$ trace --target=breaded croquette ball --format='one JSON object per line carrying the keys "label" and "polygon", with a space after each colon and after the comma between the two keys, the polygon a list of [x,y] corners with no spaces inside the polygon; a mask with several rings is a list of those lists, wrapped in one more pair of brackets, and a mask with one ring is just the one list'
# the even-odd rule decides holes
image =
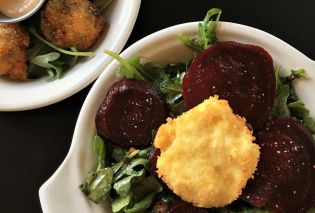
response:
{"label": "breaded croquette ball", "polygon": [[247,181],[253,174],[256,169],[259,158],[259,146],[253,143],[254,138],[251,132],[246,125],[246,120],[239,116],[235,115],[226,100],[220,100],[215,96],[208,99],[175,119],[168,118],[167,123],[162,125],[158,130],[154,143],[155,147],[159,148],[161,153],[157,161],[157,173],[173,192],[179,196],[185,201],[193,203],[195,206],[208,208],[213,207],[222,207],[237,199],[241,193]]}
{"label": "breaded croquette ball", "polygon": [[0,76],[5,76],[11,79],[24,81],[27,80],[27,75],[28,75],[27,71],[28,67],[27,64],[28,58],[27,54],[26,49],[29,45],[30,41],[29,34],[18,24],[0,23]]}
{"label": "breaded croquette ball", "polygon": [[104,19],[99,12],[94,4],[87,0],[49,0],[44,8],[41,13],[41,28],[42,32],[48,40],[52,42],[58,46],[62,48],[67,48],[74,47],[81,51],[89,49],[97,39],[104,27],[105,23]]}

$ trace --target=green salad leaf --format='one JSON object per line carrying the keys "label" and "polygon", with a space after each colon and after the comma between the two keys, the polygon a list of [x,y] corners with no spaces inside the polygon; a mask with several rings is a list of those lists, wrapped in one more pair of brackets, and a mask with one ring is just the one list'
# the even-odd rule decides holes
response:
{"label": "green salad leaf", "polygon": [[96,170],[97,171],[90,172],[87,177],[84,183],[80,185],[81,191],[91,200],[96,203],[98,203],[106,198],[112,187],[113,176],[114,174],[113,169],[109,167],[108,168],[104,168],[105,162],[105,156],[106,150],[104,142],[99,136],[95,136],[93,143],[93,149],[98,156],[98,166]]}
{"label": "green salad leaf", "polygon": [[106,148],[103,139],[96,135],[93,142],[93,148],[94,152],[98,155],[98,165],[97,170],[104,168],[105,164],[105,160],[106,156],[105,157],[106,152]]}
{"label": "green salad leaf", "polygon": [[149,194],[140,201],[134,204],[133,207],[129,208],[128,210],[128,208],[124,211],[127,213],[141,213],[145,212],[148,208],[150,208],[154,200],[155,194]]}
{"label": "green salad leaf", "polygon": [[311,209],[306,213],[315,213],[315,208],[311,208],[313,209]]}
{"label": "green salad leaf", "polygon": [[31,33],[32,37],[31,43],[31,47],[28,51],[30,66],[29,70],[30,76],[35,76],[33,77],[41,76],[43,71],[47,72],[50,77],[46,81],[51,81],[56,80],[61,78],[64,71],[69,69],[75,65],[78,59],[78,57],[82,56],[89,57],[95,54],[92,52],[79,52],[73,47],[67,50],[60,48],[48,41],[38,34],[34,28],[28,28],[28,31]]}
{"label": "green salad leaf", "polygon": [[[189,36],[181,34],[180,39],[184,45],[196,52],[199,52],[209,47],[217,41],[216,33],[215,31],[218,20],[219,21],[222,10],[217,8],[211,8],[207,13],[206,17],[204,18],[203,22],[199,23],[198,28],[198,33],[196,37],[190,38]],[[211,18],[215,17],[216,15],[216,19],[214,20]]]}
{"label": "green salad leaf", "polygon": [[30,59],[30,63],[35,64],[42,67],[46,68],[48,73],[49,73],[50,78],[47,80],[49,81],[60,78],[62,74],[62,67],[55,65],[54,66],[51,62],[57,61],[60,57],[60,54],[56,52],[52,52],[47,54],[42,55],[38,55]]}
{"label": "green salad leaf", "polygon": [[143,212],[150,207],[156,194],[162,191],[162,187],[152,174],[147,170],[148,158],[152,148],[138,149],[132,148],[129,150],[117,147],[113,147],[112,154],[112,162],[107,161],[106,158],[107,153],[106,146],[102,138],[95,136],[93,143],[93,150],[98,156],[98,165],[96,170],[89,173],[84,182],[80,187],[81,191],[91,200],[96,203],[98,203],[111,197],[112,202],[112,212]]}
{"label": "green salad leaf", "polygon": [[123,197],[118,197],[112,201],[112,205],[111,203],[113,213],[119,212],[123,211],[124,208],[125,210],[132,201],[132,192],[129,193],[129,194]]}
{"label": "green salad leaf", "polygon": [[276,80],[276,95],[275,104],[272,110],[271,117],[276,118],[293,116],[301,120],[315,137],[315,120],[311,117],[310,112],[305,106],[303,102],[300,100],[296,94],[293,83],[294,80],[307,77],[306,71],[304,69],[292,70],[288,76],[284,77],[280,75],[280,69],[279,67],[275,70]]}

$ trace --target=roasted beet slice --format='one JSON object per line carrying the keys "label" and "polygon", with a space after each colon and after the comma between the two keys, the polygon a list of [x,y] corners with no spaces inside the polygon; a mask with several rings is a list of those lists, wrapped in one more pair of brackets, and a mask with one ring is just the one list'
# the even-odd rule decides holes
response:
{"label": "roasted beet slice", "polygon": [[227,100],[235,113],[247,118],[247,122],[251,124],[255,130],[260,128],[265,122],[273,105],[275,96],[275,77],[272,58],[262,47],[229,41],[230,42],[218,42],[196,56],[184,77],[183,82],[183,95],[185,108],[188,110],[199,104],[213,95],[219,95],[220,98]]}
{"label": "roasted beet slice", "polygon": [[178,203],[177,203],[172,206],[167,212],[168,213],[208,213],[208,210],[203,208],[196,207],[192,205],[189,203],[183,201]]}
{"label": "roasted beet slice", "polygon": [[109,140],[118,146],[127,147],[141,145],[149,145],[152,141],[152,130],[157,129],[160,125],[164,123],[168,115],[168,107],[165,100],[156,86],[151,82],[128,79],[122,79],[111,86],[103,102],[99,108],[96,117],[96,128],[101,137]]}
{"label": "roasted beet slice", "polygon": [[261,155],[257,170],[254,175],[254,179],[249,180],[243,193],[242,198],[255,206],[265,206],[272,212],[290,212],[301,213],[305,212],[313,206],[315,206],[315,143],[311,135],[304,125],[298,120],[291,118],[283,118],[270,121],[256,136],[256,142],[261,146]]}

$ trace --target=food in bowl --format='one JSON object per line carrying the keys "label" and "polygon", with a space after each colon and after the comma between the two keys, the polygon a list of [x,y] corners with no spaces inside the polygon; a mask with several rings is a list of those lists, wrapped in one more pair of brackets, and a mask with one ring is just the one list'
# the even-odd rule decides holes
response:
{"label": "food in bowl", "polygon": [[[27,58],[23,60],[23,76],[17,77],[13,74],[17,71],[11,68],[14,64],[11,60],[7,61],[10,67],[6,67],[3,75],[1,75],[13,80],[24,81],[42,76],[48,74],[49,76],[48,81],[60,79],[64,71],[69,69],[76,64],[78,57],[83,56],[88,57],[93,56],[93,52],[79,52],[88,50],[97,40],[105,26],[105,19],[100,10],[93,2],[86,0],[69,0],[65,1],[55,0],[48,0],[41,12],[41,17],[38,13],[31,21],[27,20],[19,24],[19,28],[24,31],[23,27],[27,29],[26,36],[30,38],[30,45],[24,46],[27,50]],[[4,23],[0,25],[0,33],[4,36],[4,30],[13,25]],[[9,47],[2,41],[0,48],[6,52],[10,51]],[[13,59],[18,57],[17,53],[13,53]],[[21,44],[14,47],[20,48]],[[40,19],[40,24],[36,19]],[[43,35],[37,32],[41,31]],[[26,58],[24,52],[23,58]],[[108,6],[105,2],[104,4]]]}
{"label": "food in bowl", "polygon": [[[112,199],[112,212],[145,212],[163,209],[167,212],[182,212],[182,208],[192,212],[227,211],[252,210],[259,208],[265,208],[281,212],[286,210],[285,200],[294,196],[283,197],[281,191],[274,187],[258,196],[251,194],[255,198],[268,200],[264,206],[247,200],[245,204],[242,194],[239,199],[228,205],[214,209],[200,208],[186,202],[190,201],[181,194],[177,194],[173,186],[177,184],[177,178],[173,178],[166,183],[160,179],[164,176],[160,174],[159,161],[163,153],[156,147],[134,145],[131,140],[128,148],[110,142],[106,135],[101,137],[109,143],[104,143],[97,135],[94,145],[95,150],[99,155],[99,166],[97,170],[91,173],[81,187],[82,191],[94,202],[99,202],[107,198]],[[170,117],[176,117],[190,113],[190,111],[185,112],[184,99],[182,95],[182,84],[190,64],[174,64],[162,67],[154,63],[141,64],[139,57],[131,58],[128,62],[116,55],[107,51],[121,62],[119,73],[128,78],[132,78],[141,81],[145,80],[153,82],[161,91],[169,105]],[[275,81],[268,82],[277,90],[274,95],[275,103],[270,109],[268,121],[274,122],[281,117],[297,117],[304,129],[298,133],[303,133],[305,138],[309,138],[308,143],[311,150],[298,152],[299,158],[304,159],[300,164],[307,162],[305,167],[306,175],[305,180],[313,187],[312,179],[314,172],[310,166],[315,163],[310,154],[314,148],[314,142],[310,135],[310,131],[314,132],[313,126],[314,122],[303,105],[294,95],[292,81],[305,75],[305,70],[294,70],[290,76],[280,78],[278,68],[274,75]],[[290,208],[296,208],[301,212],[305,212],[314,205],[313,192],[304,188],[309,196],[305,199],[291,204]],[[182,35],[183,41],[202,53],[202,48],[207,49],[209,45],[215,46],[216,38],[211,42],[206,42],[198,37],[192,40]],[[258,170],[254,174],[254,179],[249,181],[256,181],[256,177],[263,176],[267,173],[261,173],[260,166],[261,160],[268,159],[270,150],[265,152],[266,146],[258,143],[263,155],[258,163]],[[128,110],[132,103],[120,107],[126,109],[126,113],[117,114],[117,121],[127,122],[132,116],[132,111]],[[292,143],[299,144],[296,138],[279,129],[274,130],[281,133],[283,138],[292,138]],[[191,175],[197,176],[200,174],[191,174],[191,168],[185,167],[179,167],[184,171],[180,172],[189,179]],[[283,158],[277,152],[291,154],[292,150],[285,152],[271,147],[272,151],[279,155],[278,159],[280,163],[289,158]],[[263,129],[258,125],[254,126],[248,125],[247,129],[250,133],[252,127],[254,136]],[[206,27],[201,24],[198,28],[214,29],[215,21],[211,22],[209,28],[209,15]],[[289,182],[281,181],[281,187],[294,190]],[[174,126],[165,130],[170,132],[170,137],[175,137],[178,131],[170,131]],[[291,170],[295,168],[296,161],[285,165]],[[190,136],[196,133],[187,127],[185,133]],[[207,39],[213,38],[213,30],[209,33],[205,33]],[[194,142],[188,139],[192,150],[195,141],[200,140],[197,136]],[[278,174],[279,170],[268,170],[271,175]],[[155,130],[152,130],[153,135],[151,140],[156,142]],[[217,134],[220,139],[224,141],[224,135]],[[167,162],[171,164],[178,164],[177,160]],[[291,125],[297,127],[296,121],[292,121]],[[187,159],[194,163],[194,156]],[[201,122],[208,119],[199,116]],[[167,149],[172,148],[174,143],[170,143]],[[197,192],[190,197],[198,197]],[[156,135],[159,136],[161,129],[160,127]],[[136,113],[137,117],[141,117],[141,113]],[[147,154],[152,149],[150,158]],[[234,157],[229,155],[224,160]],[[263,182],[262,187],[266,186],[267,182]],[[256,85],[249,80],[248,84]],[[206,68],[204,74],[209,74]],[[214,122],[221,122],[220,118]],[[251,190],[245,187],[244,191]],[[212,9],[208,14],[214,13]],[[119,118],[129,117],[125,120]],[[208,44],[204,47],[201,43]],[[258,192],[253,186],[253,191]],[[204,153],[208,153],[206,147]],[[103,150],[105,145],[107,151]],[[208,164],[204,163],[203,168]],[[233,92],[228,97],[233,96]],[[269,97],[273,93],[268,93]],[[189,126],[189,122],[184,126]],[[181,154],[181,158],[186,157]],[[204,188],[209,187],[205,184]]]}

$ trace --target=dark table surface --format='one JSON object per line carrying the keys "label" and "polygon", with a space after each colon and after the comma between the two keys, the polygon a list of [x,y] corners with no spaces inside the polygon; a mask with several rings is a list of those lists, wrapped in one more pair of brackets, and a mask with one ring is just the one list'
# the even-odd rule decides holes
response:
{"label": "dark table surface", "polygon": [[[41,212],[38,194],[39,187],[53,174],[65,157],[69,149],[77,117],[84,100],[92,85],[69,98],[56,104],[39,109],[21,112],[0,112],[0,141],[1,145],[0,154],[0,212]],[[201,20],[209,8],[216,7],[223,9],[222,20],[244,24],[266,31],[280,38],[302,52],[310,58],[315,59],[315,0],[263,0],[259,1],[249,0],[143,0],[135,27],[125,48],[141,38],[163,28],[181,23]]]}

